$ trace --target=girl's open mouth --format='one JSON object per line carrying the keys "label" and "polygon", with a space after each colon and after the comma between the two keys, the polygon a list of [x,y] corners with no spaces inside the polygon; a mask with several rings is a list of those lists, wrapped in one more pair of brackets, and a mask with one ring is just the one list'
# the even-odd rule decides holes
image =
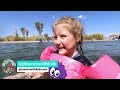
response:
{"label": "girl's open mouth", "polygon": [[65,49],[65,47],[60,47],[57,49]]}

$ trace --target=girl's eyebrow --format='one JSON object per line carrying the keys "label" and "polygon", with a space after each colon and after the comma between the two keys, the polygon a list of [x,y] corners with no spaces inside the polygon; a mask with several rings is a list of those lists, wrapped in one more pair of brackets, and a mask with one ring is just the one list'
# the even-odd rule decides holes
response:
{"label": "girl's eyebrow", "polygon": [[66,36],[66,34],[60,34],[60,36]]}
{"label": "girl's eyebrow", "polygon": [[66,32],[64,31],[59,34],[66,34]]}

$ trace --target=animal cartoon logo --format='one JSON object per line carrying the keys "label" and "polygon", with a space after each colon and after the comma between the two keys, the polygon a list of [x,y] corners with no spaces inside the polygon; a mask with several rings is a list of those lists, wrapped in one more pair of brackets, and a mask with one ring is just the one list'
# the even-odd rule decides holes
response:
{"label": "animal cartoon logo", "polygon": [[9,59],[7,59],[3,61],[2,66],[2,70],[6,73],[11,73],[15,71],[16,69],[16,64],[13,60]]}
{"label": "animal cartoon logo", "polygon": [[51,67],[53,68],[49,68],[49,75],[54,78],[57,79],[65,79],[66,75],[67,77],[66,71],[64,67],[65,66],[61,64],[63,63],[58,62],[58,67],[57,68]]}

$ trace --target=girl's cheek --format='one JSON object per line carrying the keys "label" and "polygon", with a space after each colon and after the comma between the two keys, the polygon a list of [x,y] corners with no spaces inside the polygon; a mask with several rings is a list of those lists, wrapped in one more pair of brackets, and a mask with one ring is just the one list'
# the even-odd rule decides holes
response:
{"label": "girl's cheek", "polygon": [[57,48],[58,46],[58,45],[55,41],[54,44]]}
{"label": "girl's cheek", "polygon": [[61,42],[64,44],[70,44],[68,43],[69,41],[65,39]]}
{"label": "girl's cheek", "polygon": [[57,44],[57,40],[54,40],[54,44]]}

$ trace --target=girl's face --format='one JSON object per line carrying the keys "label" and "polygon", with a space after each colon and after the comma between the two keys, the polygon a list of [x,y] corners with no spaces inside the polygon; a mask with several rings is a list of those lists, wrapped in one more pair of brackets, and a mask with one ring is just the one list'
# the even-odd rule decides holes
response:
{"label": "girl's face", "polygon": [[70,31],[66,29],[68,28],[65,28],[66,25],[69,27],[71,27],[67,24],[62,24],[58,24],[55,29],[54,32],[54,37],[55,41],[54,39],[54,44],[58,50],[59,52],[59,54],[69,56],[67,57],[71,57],[75,55],[76,54],[77,54],[76,46],[76,42],[79,42],[76,40],[75,39],[72,33],[68,32]]}

